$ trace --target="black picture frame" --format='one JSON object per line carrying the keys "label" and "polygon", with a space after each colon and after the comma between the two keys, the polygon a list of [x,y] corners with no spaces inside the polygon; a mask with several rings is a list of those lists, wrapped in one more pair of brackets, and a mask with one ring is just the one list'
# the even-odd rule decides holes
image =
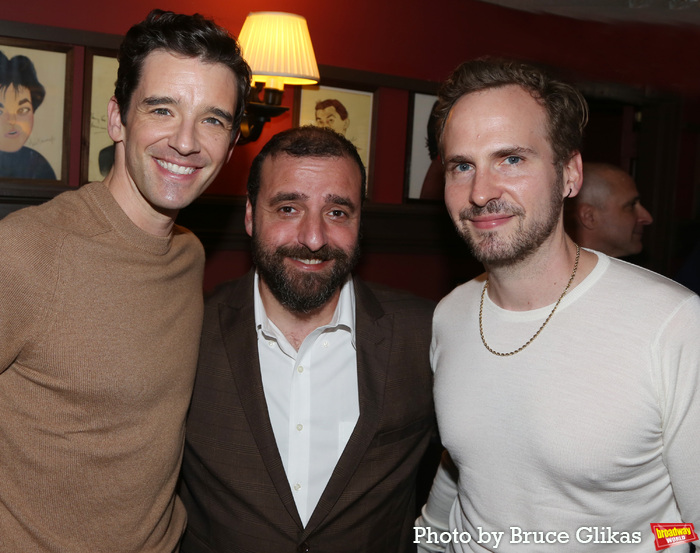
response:
{"label": "black picture frame", "polygon": [[[47,190],[53,193],[67,188],[69,168],[74,47],[70,45],[3,36],[0,40],[0,50],[9,61],[5,66],[5,71],[12,71],[18,80],[28,84],[38,79],[40,86],[31,85],[15,88],[14,83],[0,92],[0,101],[5,109],[0,116],[1,135],[8,137],[7,144],[0,143],[0,154],[4,159],[4,163],[0,162],[0,196],[32,196]],[[19,114],[20,106],[31,104],[31,121],[27,120],[27,112]],[[36,98],[41,96],[40,92],[31,94],[30,89],[39,90],[43,87],[44,96],[38,104]],[[18,121],[18,114],[25,120]],[[35,72],[35,79],[30,73]]]}
{"label": "black picture frame", "polygon": [[117,50],[93,48],[88,47],[85,52],[83,97],[80,183],[84,184],[91,181],[102,180],[106,175],[113,164],[114,146],[107,129],[107,105],[114,92],[118,66],[117,55]]}

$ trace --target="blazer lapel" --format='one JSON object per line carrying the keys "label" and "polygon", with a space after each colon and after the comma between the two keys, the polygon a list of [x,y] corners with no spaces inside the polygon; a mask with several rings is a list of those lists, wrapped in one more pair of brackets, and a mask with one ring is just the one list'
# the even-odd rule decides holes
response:
{"label": "blazer lapel", "polygon": [[261,377],[255,322],[253,294],[254,272],[250,271],[225,302],[219,305],[219,319],[224,345],[242,406],[253,436],[265,466],[281,500],[299,528],[303,528],[287,479],[271,425]]}
{"label": "blazer lapel", "polygon": [[358,389],[360,413],[357,424],[305,529],[303,537],[308,536],[326,517],[338,500],[365,454],[378,429],[383,407],[384,389],[391,348],[393,329],[393,319],[385,316],[381,306],[369,288],[357,279],[353,279],[356,296],[356,326],[355,330],[357,355]]}

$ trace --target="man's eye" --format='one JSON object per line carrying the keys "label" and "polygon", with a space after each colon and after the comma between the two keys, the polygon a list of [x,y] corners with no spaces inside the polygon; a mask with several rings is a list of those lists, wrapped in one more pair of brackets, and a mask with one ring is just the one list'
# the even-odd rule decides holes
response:
{"label": "man's eye", "polygon": [[223,126],[223,122],[218,119],[214,117],[210,117],[203,120],[207,123],[211,123],[210,124],[219,126]]}
{"label": "man's eye", "polygon": [[470,170],[471,168],[470,164],[466,163],[460,163],[455,166],[455,170],[458,172],[465,172]]}
{"label": "man's eye", "polygon": [[506,164],[513,165],[517,164],[523,160],[518,156],[508,156],[505,160]]}
{"label": "man's eye", "polygon": [[166,108],[155,108],[153,111],[154,114],[161,115],[169,115],[170,111]]}
{"label": "man's eye", "polygon": [[336,218],[345,216],[347,214],[342,210],[337,209],[335,210],[330,211],[330,215],[333,217],[337,217]]}
{"label": "man's eye", "polygon": [[290,214],[295,212],[295,209],[291,206],[283,206],[279,208],[279,211],[286,214]]}

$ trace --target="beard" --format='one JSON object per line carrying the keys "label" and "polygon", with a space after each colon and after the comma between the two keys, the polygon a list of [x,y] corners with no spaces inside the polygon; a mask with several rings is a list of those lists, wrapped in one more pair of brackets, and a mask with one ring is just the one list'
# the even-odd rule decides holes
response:
{"label": "beard", "polygon": [[[359,243],[356,242],[352,251],[348,252],[340,248],[333,248],[326,246],[314,252],[305,246],[280,246],[273,250],[260,240],[253,228],[252,243],[252,257],[258,272],[274,296],[284,307],[293,312],[307,314],[312,312],[326,304],[345,282],[359,260],[360,254]],[[310,259],[325,261],[334,261],[329,270],[320,272],[306,272],[285,266],[285,258]]]}
{"label": "beard", "polygon": [[[507,267],[519,263],[534,253],[554,231],[561,217],[563,202],[561,191],[563,176],[562,169],[557,166],[557,176],[551,187],[545,214],[542,218],[528,222],[525,218],[525,211],[519,206],[510,204],[503,200],[492,200],[482,207],[475,206],[467,207],[460,211],[458,220],[455,224],[457,231],[469,246],[475,258],[489,267]],[[469,229],[467,225],[469,219],[481,215],[495,213],[510,215],[518,219],[517,228],[508,235],[502,236],[498,230],[478,232]]]}

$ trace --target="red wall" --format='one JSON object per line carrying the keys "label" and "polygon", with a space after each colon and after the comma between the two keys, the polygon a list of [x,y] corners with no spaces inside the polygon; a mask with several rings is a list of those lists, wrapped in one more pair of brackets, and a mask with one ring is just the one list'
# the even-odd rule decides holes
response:
{"label": "red wall", "polygon": [[[690,93],[700,92],[697,51],[700,44],[700,30],[649,25],[613,25],[519,12],[470,0],[443,0],[431,3],[396,0],[359,0],[336,3],[314,0],[272,0],[268,2],[201,0],[172,0],[162,7],[189,13],[196,11],[213,17],[236,35],[249,11],[289,11],[307,17],[318,63],[436,81],[442,80],[460,61],[486,54],[518,57],[570,68],[589,78],[680,90]],[[1,19],[119,34],[123,34],[131,24],[143,18],[148,8],[141,0],[124,0],[117,2],[95,2],[91,0],[70,0],[57,4],[52,0],[34,0],[30,2],[4,2]]]}
{"label": "red wall", "polygon": [[[268,2],[203,0],[172,0],[162,8],[188,13],[197,11],[213,18],[237,35],[248,11],[288,11],[306,16],[319,65],[328,65],[431,81],[442,81],[460,61],[484,55],[516,57],[567,69],[577,78],[620,83],[679,93],[688,98],[700,97],[700,29],[649,25],[607,24],[525,13],[471,0],[441,0],[433,3],[398,0],[360,0],[338,3],[314,0],[272,0]],[[91,0],[68,0],[58,5],[52,0],[34,0],[30,2],[4,2],[1,19],[122,35],[132,24],[142,19],[152,6],[144,7],[142,0],[124,0],[117,2],[95,2]],[[380,88],[378,95],[379,108],[372,202],[402,203],[405,150],[409,93],[403,90]],[[454,286],[449,260],[404,255],[382,256],[376,255],[364,258],[360,274],[410,289],[427,296],[438,298]],[[208,191],[219,194],[243,194],[250,162],[271,135],[292,125],[292,110],[270,123],[257,143],[236,148],[232,161]],[[242,274],[250,262],[246,252],[221,252],[210,257],[205,286],[209,287],[226,277]],[[411,268],[418,264],[426,268],[421,279],[411,277]],[[292,107],[294,91],[286,90],[283,103]]]}
{"label": "red wall", "polygon": [[[589,80],[617,82],[681,93],[686,96],[700,96],[700,29],[665,26],[597,23],[516,11],[471,0],[440,0],[427,9],[424,2],[358,0],[333,4],[316,0],[272,0],[262,4],[248,0],[238,2],[171,0],[164,8],[190,13],[196,11],[211,16],[237,35],[248,12],[261,10],[297,12],[307,18],[318,62],[321,64],[441,82],[460,61],[484,55],[510,56],[536,61],[571,70],[575,76]],[[68,0],[59,6],[51,0],[34,0],[30,2],[4,2],[1,19],[116,34],[122,34],[149,11],[141,0],[124,0],[117,2],[95,2],[91,0]],[[401,203],[402,194],[408,94],[404,91],[382,89],[378,99],[380,106],[377,133],[378,154],[375,159],[373,202]],[[292,110],[269,124],[258,143],[238,148],[232,162],[209,192],[239,194],[244,191],[249,163],[269,136],[292,125]],[[293,91],[285,91],[284,103],[290,107],[293,102]]]}

